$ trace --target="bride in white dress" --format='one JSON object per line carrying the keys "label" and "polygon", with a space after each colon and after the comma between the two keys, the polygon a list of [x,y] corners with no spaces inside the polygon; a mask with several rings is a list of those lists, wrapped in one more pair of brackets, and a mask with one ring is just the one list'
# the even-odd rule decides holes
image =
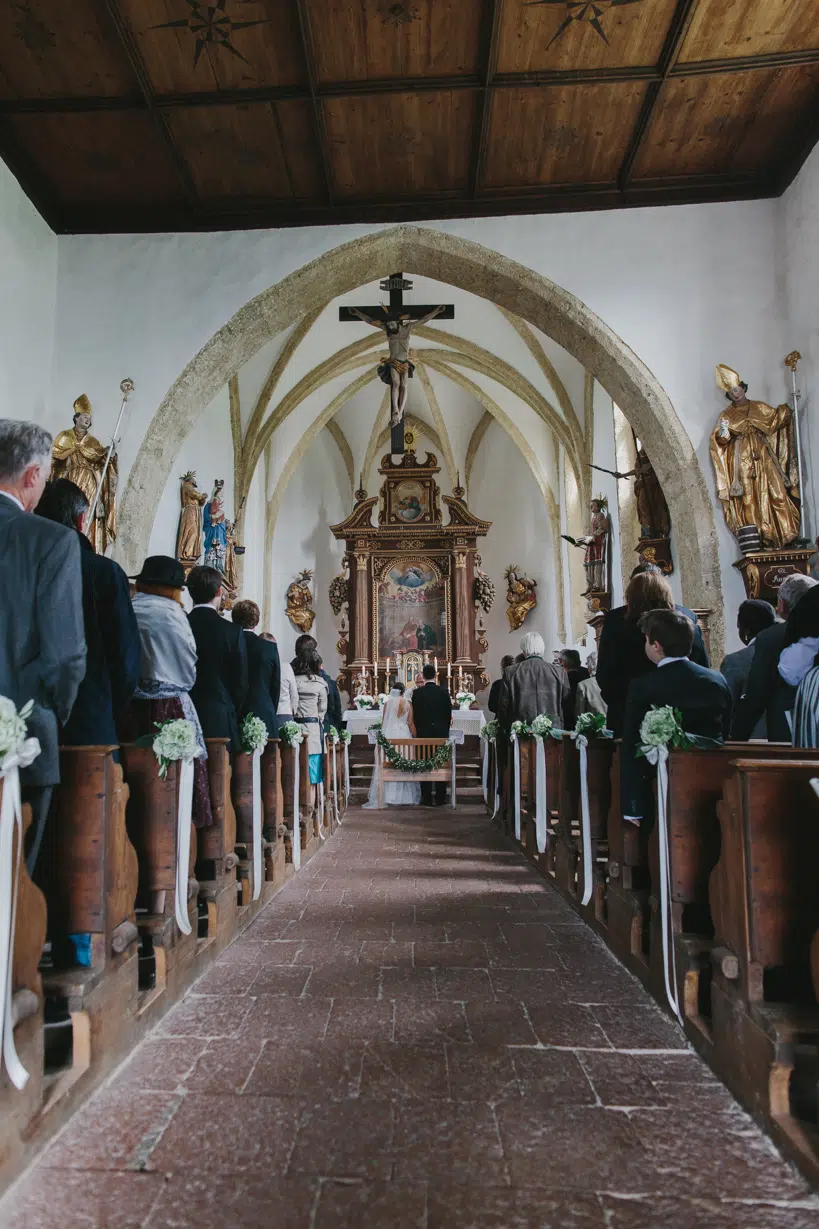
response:
{"label": "bride in white dress", "polygon": [[[408,739],[413,737],[409,725],[410,704],[404,695],[404,685],[399,683],[394,685],[384,706],[382,717],[382,732],[387,739]],[[386,782],[383,792],[383,801],[385,806],[420,806],[421,790],[419,783],[408,780],[404,782]],[[375,763],[369,793],[368,800],[364,805],[366,809],[378,809],[378,773],[379,751],[377,745],[375,749]]]}

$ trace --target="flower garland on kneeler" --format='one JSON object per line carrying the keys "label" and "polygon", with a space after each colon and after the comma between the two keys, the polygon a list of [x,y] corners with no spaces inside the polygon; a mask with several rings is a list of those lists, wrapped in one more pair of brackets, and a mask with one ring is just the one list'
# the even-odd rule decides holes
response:
{"label": "flower garland on kneeler", "polygon": [[451,745],[447,743],[438,748],[432,756],[425,759],[408,759],[400,754],[379,729],[376,735],[377,744],[383,750],[385,758],[393,769],[411,774],[424,773],[438,771],[445,767],[451,758]]}

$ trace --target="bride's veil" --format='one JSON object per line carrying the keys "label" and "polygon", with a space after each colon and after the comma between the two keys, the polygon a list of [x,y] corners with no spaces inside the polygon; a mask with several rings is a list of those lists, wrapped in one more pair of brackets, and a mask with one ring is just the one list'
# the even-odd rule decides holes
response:
{"label": "bride's veil", "polygon": [[382,731],[385,737],[389,738],[394,733],[400,736],[402,732],[398,727],[401,719],[398,716],[399,703],[402,697],[402,693],[396,688],[392,688],[384,707],[384,711],[382,717]]}

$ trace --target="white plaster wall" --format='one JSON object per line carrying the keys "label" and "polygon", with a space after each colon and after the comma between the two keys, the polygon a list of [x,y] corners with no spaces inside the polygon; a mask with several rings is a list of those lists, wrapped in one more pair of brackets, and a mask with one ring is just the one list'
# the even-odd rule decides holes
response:
{"label": "white plaster wall", "polygon": [[[500,658],[505,654],[518,655],[521,635],[534,630],[543,635],[548,652],[557,646],[557,579],[554,574],[554,551],[547,509],[527,463],[503,429],[494,422],[486,432],[475,459],[470,486],[469,505],[477,516],[492,521],[492,528],[479,547],[484,569],[495,583],[496,596],[492,611],[485,616],[490,650],[485,659],[486,670],[493,679],[498,677]],[[516,563],[538,582],[538,605],[518,632],[510,632],[506,614],[506,586],[502,576],[506,566]],[[483,692],[478,699],[485,705],[489,692]]]}
{"label": "white plaster wall", "polygon": [[51,385],[54,351],[54,329],[57,289],[57,238],[32,205],[9,170],[0,161],[0,417],[35,420],[51,428]]}
{"label": "white plaster wall", "polygon": [[781,357],[795,348],[802,354],[802,361],[799,367],[797,385],[802,395],[803,473],[808,536],[815,537],[819,528],[815,479],[817,451],[819,439],[819,243],[819,147],[811,154],[794,183],[777,203],[777,248],[784,321],[783,344],[780,357],[780,369],[789,382],[791,372],[781,367]]}
{"label": "white plaster wall", "polygon": [[327,671],[335,676],[340,665],[336,648],[338,621],[330,608],[327,594],[330,581],[340,570],[345,547],[331,536],[328,526],[345,518],[352,509],[348,478],[336,444],[326,431],[321,431],[291,477],[274,532],[271,547],[271,630],[279,642],[280,650],[288,660],[292,657],[295,638],[299,634],[285,615],[285,594],[287,587],[303,568],[313,568],[316,618],[312,632],[318,641]]}

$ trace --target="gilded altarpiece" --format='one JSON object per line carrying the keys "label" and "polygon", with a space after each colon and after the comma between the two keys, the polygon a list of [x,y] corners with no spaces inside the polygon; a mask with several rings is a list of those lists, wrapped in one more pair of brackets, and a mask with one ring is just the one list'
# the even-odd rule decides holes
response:
{"label": "gilded altarpiece", "polygon": [[[452,496],[442,496],[436,477],[441,471],[435,454],[427,453],[425,462],[419,462],[414,451],[407,451],[399,460],[385,455],[378,471],[384,478],[379,495],[370,497],[361,489],[356,494],[356,505],[348,519],[330,528],[336,538],[346,543],[347,591],[349,634],[338,647],[347,651],[338,682],[353,695],[363,670],[371,682],[375,665],[380,689],[387,684],[387,660],[393,673],[397,656],[418,663],[438,661],[440,682],[445,680],[447,663],[451,663],[453,678],[460,672],[476,692],[489,684],[482,660],[488,646],[474,597],[475,580],[480,563],[477,540],[487,534],[492,524],[475,516],[466,505],[464,489],[456,487]],[[443,524],[442,502],[449,514],[449,524]],[[378,525],[373,525],[373,512],[378,509]]]}

